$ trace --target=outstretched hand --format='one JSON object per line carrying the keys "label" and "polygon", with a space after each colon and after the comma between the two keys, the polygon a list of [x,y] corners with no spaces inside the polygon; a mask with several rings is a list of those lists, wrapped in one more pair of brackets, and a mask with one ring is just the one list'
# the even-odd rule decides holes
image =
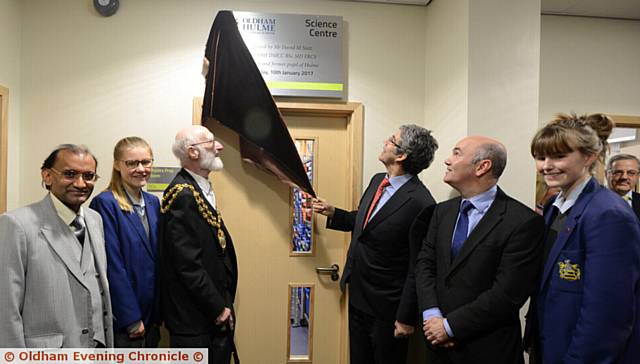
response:
{"label": "outstretched hand", "polygon": [[325,199],[319,198],[313,198],[312,203],[313,211],[321,214],[331,218],[335,213],[335,207],[328,203]]}

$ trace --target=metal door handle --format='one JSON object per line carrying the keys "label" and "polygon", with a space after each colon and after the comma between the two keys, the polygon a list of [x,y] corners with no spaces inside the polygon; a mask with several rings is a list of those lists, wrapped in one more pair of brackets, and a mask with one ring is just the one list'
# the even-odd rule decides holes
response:
{"label": "metal door handle", "polygon": [[319,274],[331,274],[331,277],[332,281],[337,281],[339,278],[339,269],[340,269],[339,265],[334,263],[329,267],[316,267],[316,272]]}

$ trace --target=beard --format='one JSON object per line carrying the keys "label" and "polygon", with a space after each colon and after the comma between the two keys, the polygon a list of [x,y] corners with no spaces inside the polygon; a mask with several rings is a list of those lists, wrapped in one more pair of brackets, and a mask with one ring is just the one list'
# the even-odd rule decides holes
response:
{"label": "beard", "polygon": [[200,152],[201,156],[200,163],[200,167],[207,170],[212,171],[218,171],[222,170],[224,166],[222,160],[213,152],[207,151],[201,149]]}

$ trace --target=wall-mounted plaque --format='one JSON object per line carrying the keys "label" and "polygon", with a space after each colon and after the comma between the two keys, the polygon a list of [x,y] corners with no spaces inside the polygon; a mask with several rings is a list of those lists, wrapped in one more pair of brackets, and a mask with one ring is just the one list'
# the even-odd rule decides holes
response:
{"label": "wall-mounted plaque", "polygon": [[239,30],[271,93],[276,96],[294,96],[344,98],[342,50],[343,29],[342,17],[334,16],[260,13],[233,11]]}

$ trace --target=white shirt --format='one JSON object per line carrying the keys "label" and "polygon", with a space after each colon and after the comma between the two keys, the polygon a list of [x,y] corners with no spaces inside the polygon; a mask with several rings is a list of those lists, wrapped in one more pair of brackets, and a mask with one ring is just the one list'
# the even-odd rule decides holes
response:
{"label": "white shirt", "polygon": [[561,190],[553,204],[553,205],[557,207],[560,213],[564,214],[573,206],[591,178],[592,177],[588,177],[571,191],[568,196],[565,197],[563,192]]}
{"label": "white shirt", "polygon": [[630,190],[623,196],[622,196],[630,207],[633,207],[632,203],[633,197],[632,191]]}
{"label": "white shirt", "polygon": [[390,184],[385,188],[374,210],[371,214],[369,220],[371,220],[377,213],[391,198],[395,193],[398,190],[407,182],[414,176],[410,174],[406,174],[398,176],[389,177],[387,173],[386,178],[388,178]]}
{"label": "white shirt", "polygon": [[62,202],[52,193],[50,193],[54,208],[59,216],[68,227],[69,225],[69,229],[73,231],[70,225],[73,222],[77,215],[81,216],[84,220],[84,214],[82,205],[77,213],[75,212],[68,207]]}
{"label": "white shirt", "polygon": [[217,209],[216,205],[216,201],[215,194],[212,188],[212,186],[209,180],[185,168],[185,169],[195,180],[199,187],[202,191],[206,199],[211,205],[215,209]]}

